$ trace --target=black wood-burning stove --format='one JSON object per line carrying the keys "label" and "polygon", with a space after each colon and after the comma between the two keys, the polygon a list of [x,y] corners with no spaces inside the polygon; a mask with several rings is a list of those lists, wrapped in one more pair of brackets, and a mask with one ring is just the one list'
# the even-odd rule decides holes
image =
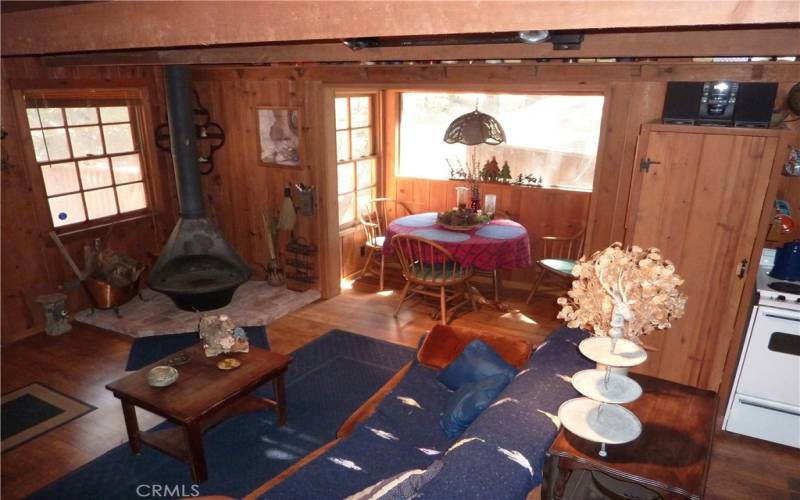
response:
{"label": "black wood-burning stove", "polygon": [[196,134],[193,112],[191,83],[188,67],[171,65],[166,67],[165,78],[171,148],[180,208],[180,217],[148,278],[150,287],[169,296],[179,309],[204,311],[218,308],[228,304],[237,288],[249,278],[251,270],[224,238],[216,226],[205,216],[197,157]]}

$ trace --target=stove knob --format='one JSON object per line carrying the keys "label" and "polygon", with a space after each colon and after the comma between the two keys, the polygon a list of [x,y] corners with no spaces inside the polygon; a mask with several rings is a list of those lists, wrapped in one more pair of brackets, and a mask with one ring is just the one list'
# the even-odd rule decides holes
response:
{"label": "stove knob", "polygon": [[778,295],[776,298],[777,301],[784,302],[786,301],[786,297],[783,295]]}

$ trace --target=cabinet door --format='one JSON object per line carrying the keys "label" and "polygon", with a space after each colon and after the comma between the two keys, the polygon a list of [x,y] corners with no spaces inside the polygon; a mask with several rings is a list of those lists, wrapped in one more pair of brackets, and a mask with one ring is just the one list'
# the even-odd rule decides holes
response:
{"label": "cabinet door", "polygon": [[626,244],[660,248],[664,257],[674,263],[678,273],[685,281],[682,290],[688,297],[685,317],[673,322],[672,328],[643,337],[645,345],[654,348],[641,371],[669,380],[716,390],[719,384],[744,284],[739,269],[750,255],[756,238],[759,217],[764,203],[778,138],[764,134],[736,135],[729,131],[693,133],[646,129],[641,137],[637,158],[653,160],[647,172],[635,167],[626,227]]}

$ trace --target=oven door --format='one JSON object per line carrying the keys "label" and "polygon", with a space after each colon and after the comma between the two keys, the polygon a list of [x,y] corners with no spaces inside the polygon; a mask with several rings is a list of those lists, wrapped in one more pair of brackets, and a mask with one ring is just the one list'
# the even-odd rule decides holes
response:
{"label": "oven door", "polygon": [[744,362],[741,368],[739,383],[736,389],[737,394],[775,402],[800,408],[800,311],[796,311],[759,306],[744,357]]}

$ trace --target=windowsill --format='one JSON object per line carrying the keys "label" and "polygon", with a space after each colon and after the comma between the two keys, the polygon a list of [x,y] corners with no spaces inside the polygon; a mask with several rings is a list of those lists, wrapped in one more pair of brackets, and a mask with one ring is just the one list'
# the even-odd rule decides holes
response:
{"label": "windowsill", "polygon": [[42,234],[46,241],[50,241],[49,235],[50,231],[54,231],[61,239],[68,240],[74,238],[86,237],[92,233],[102,230],[106,230],[113,225],[133,223],[159,216],[156,212],[147,210],[124,217],[121,217],[109,220],[84,223],[78,227],[66,227],[56,228],[47,231]]}
{"label": "windowsill", "polygon": [[[506,183],[485,181],[481,181],[480,185],[490,185],[505,186],[528,189],[536,189],[553,190],[575,192],[589,193],[593,192],[591,188],[582,188],[574,186],[546,185],[532,185],[526,184]],[[418,177],[404,176],[397,175],[397,179],[420,180],[435,182],[468,182],[464,179],[435,179]]]}

